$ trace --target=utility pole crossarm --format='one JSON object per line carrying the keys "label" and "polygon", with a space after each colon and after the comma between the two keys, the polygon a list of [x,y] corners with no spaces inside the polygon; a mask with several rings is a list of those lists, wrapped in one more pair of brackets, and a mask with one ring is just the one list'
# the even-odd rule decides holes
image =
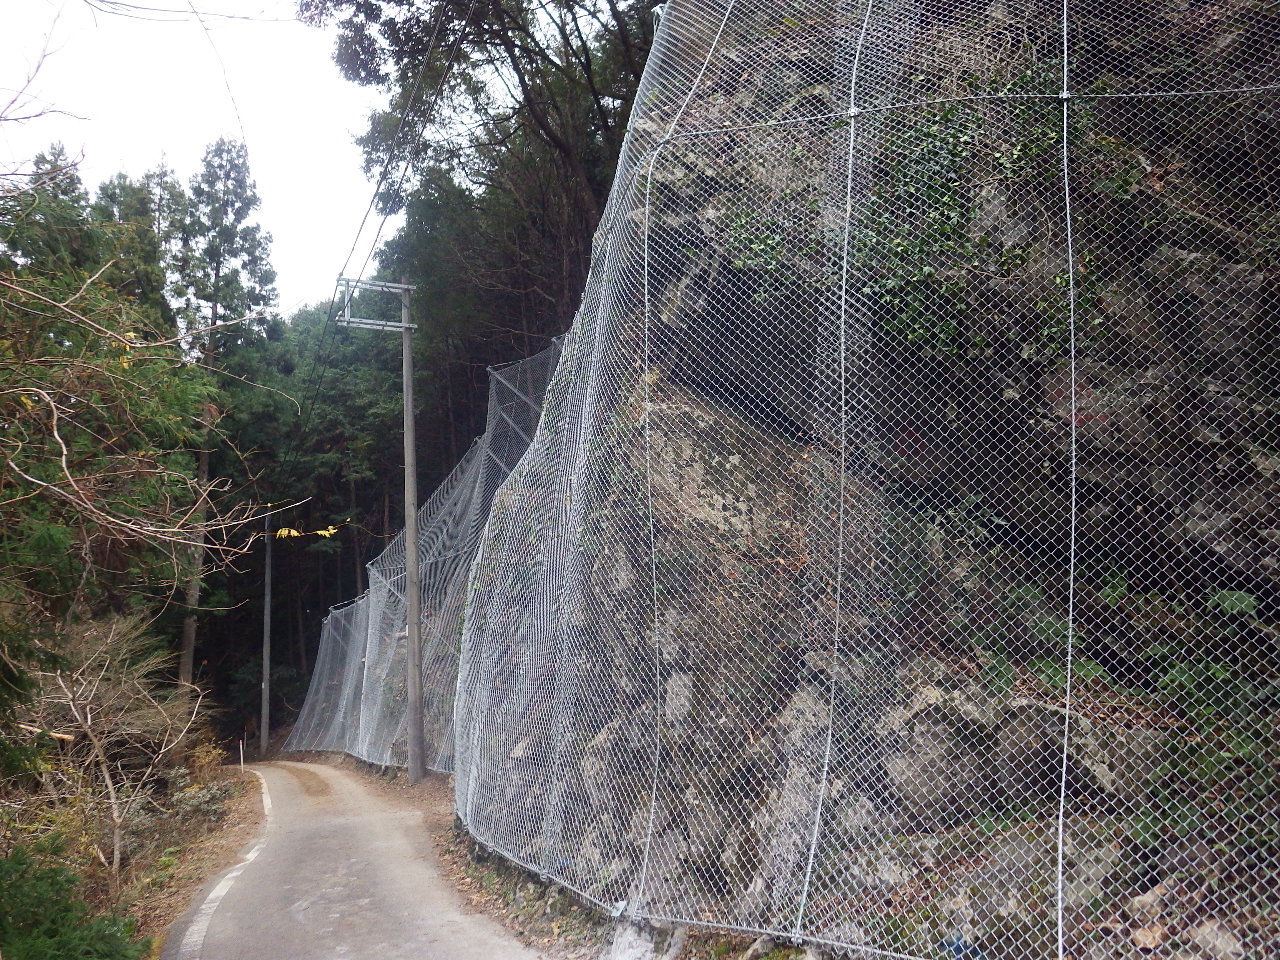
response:
{"label": "utility pole crossarm", "polygon": [[396,292],[416,290],[415,285],[357,278],[347,278],[339,276],[338,282],[352,289],[382,290]]}
{"label": "utility pole crossarm", "polygon": [[339,325],[358,328],[399,331],[403,329],[416,330],[418,325],[414,324],[403,325],[393,322],[344,317],[338,321]]}
{"label": "utility pole crossarm", "polygon": [[407,314],[403,312],[400,322],[351,317],[351,303],[355,290],[367,290],[397,293],[406,298],[416,287],[412,285],[344,277],[340,276],[337,281],[344,291],[342,296],[343,310],[338,321],[338,325],[359,328],[397,331],[417,329],[417,325],[409,322]]}

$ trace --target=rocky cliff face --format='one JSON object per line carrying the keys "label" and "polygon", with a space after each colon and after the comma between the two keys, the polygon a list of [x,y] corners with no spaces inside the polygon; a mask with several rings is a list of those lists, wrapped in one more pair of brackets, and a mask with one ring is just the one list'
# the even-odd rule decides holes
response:
{"label": "rocky cliff face", "polygon": [[[1134,839],[1142,817],[1170,814],[1155,805],[1185,731],[1176,714],[1136,692],[1121,699],[1091,678],[1085,687],[1110,699],[1066,709],[1056,675],[1012,660],[1000,674],[967,650],[947,652],[883,639],[871,647],[855,622],[825,636],[806,596],[810,549],[804,519],[823,469],[812,448],[762,430],[739,416],[670,387],[665,400],[651,403],[648,453],[620,466],[629,477],[599,523],[614,535],[599,550],[582,609],[627,611],[657,596],[653,635],[593,618],[594,642],[578,663],[615,685],[611,702],[589,704],[575,696],[572,724],[527,724],[507,754],[508,790],[473,808],[472,816],[510,817],[517,802],[527,822],[540,824],[556,808],[558,836],[577,839],[558,848],[552,872],[579,880],[590,896],[659,916],[714,916],[727,905],[757,928],[784,928],[806,888],[814,925],[826,939],[927,956],[954,930],[994,958],[1052,955],[1060,838],[1064,840],[1062,902],[1077,920],[1117,925],[1106,936],[1134,931],[1135,917],[1187,915],[1222,881],[1230,857],[1206,852],[1204,836],[1177,831]],[[929,557],[938,577],[955,574],[958,551],[939,548]],[[531,832],[518,858],[539,865],[545,836]],[[653,521],[653,555],[626,534]],[[1069,811],[1061,838],[1055,818],[1064,773]],[[561,751],[567,758],[556,777],[544,776],[547,758]],[[645,469],[653,469],[650,519],[643,494]],[[1027,598],[1023,617],[1034,621],[1041,602]]]}
{"label": "rocky cliff face", "polygon": [[906,956],[1000,960],[1264,957],[1280,946],[1280,920],[1265,888],[1280,859],[1277,771],[1280,392],[1276,386],[1279,12],[1272,3],[1071,3],[1064,64],[1061,4],[1007,3],[875,3],[851,12],[749,4],[724,17],[679,8],[639,115],[597,272],[538,440],[499,502],[468,623],[472,744],[484,757],[460,778],[460,806],[473,830],[594,899],[644,916],[729,924]]}

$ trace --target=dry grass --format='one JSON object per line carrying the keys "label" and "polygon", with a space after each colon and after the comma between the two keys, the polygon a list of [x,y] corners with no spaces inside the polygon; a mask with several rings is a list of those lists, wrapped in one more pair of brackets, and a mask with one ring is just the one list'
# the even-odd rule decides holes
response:
{"label": "dry grass", "polygon": [[233,793],[226,801],[223,815],[217,822],[202,824],[183,834],[173,836],[168,847],[151,868],[143,872],[124,892],[121,909],[138,922],[140,935],[152,938],[152,958],[159,958],[168,928],[184,913],[200,891],[215,877],[238,862],[242,852],[260,832],[264,819],[258,779],[234,768],[225,768],[222,774],[233,782]]}

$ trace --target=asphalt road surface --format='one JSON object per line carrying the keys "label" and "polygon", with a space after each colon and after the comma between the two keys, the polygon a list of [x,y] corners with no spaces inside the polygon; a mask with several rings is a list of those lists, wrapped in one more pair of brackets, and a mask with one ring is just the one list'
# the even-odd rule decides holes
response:
{"label": "asphalt road surface", "polygon": [[244,860],[213,883],[169,932],[164,960],[464,960],[539,960],[540,955],[524,947],[491,918],[463,912],[456,892],[441,874],[429,846],[419,811],[379,799],[355,774],[326,765],[279,762],[252,767],[265,780],[268,818],[261,837],[246,852]]}

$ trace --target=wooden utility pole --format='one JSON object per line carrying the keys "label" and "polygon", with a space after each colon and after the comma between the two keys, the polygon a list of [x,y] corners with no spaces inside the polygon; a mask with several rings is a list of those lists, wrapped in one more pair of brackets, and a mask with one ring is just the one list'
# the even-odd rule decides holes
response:
{"label": "wooden utility pole", "polygon": [[272,596],[272,554],[273,540],[270,514],[264,520],[265,558],[262,657],[261,705],[260,726],[260,757],[265,760],[268,751],[270,726],[269,709],[270,687]]}
{"label": "wooden utility pole", "polygon": [[[369,329],[398,330],[401,334],[402,355],[404,443],[404,485],[405,507],[404,541],[406,556],[406,670],[408,775],[411,782],[418,783],[424,773],[421,625],[421,595],[418,548],[416,472],[416,444],[412,372],[412,331],[417,327],[410,322],[410,295],[414,288],[411,284],[341,278],[337,281],[344,286],[344,310],[340,325]],[[360,289],[399,293],[401,308],[400,323],[354,318],[349,314],[352,295]]]}

